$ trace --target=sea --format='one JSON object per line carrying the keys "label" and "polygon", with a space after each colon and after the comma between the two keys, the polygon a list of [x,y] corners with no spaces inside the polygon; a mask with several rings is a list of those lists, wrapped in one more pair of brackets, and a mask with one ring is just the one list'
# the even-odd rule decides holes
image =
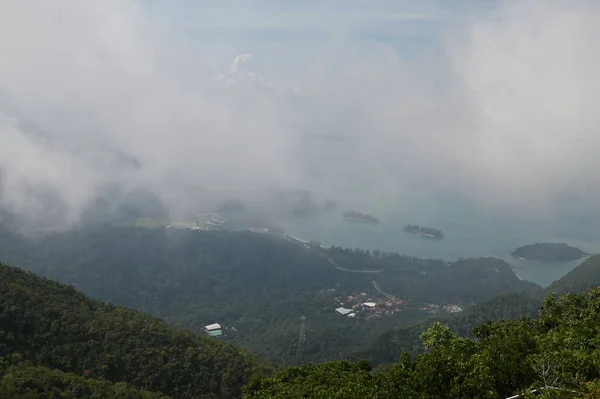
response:
{"label": "sea", "polygon": [[[502,218],[473,218],[466,215],[450,215],[428,224],[408,219],[406,215],[390,216],[376,225],[358,221],[348,221],[340,215],[332,215],[325,217],[294,219],[281,222],[282,226],[287,233],[305,240],[316,241],[327,247],[332,245],[350,248],[359,248],[372,251],[393,252],[422,258],[441,259],[448,261],[454,261],[461,258],[484,257],[494,257],[502,259],[509,263],[518,277],[546,287],[569,272],[583,261],[553,262],[521,260],[515,259],[509,254],[518,247],[539,242],[564,242],[582,249],[588,253],[600,253],[600,232],[593,230],[582,232],[580,228],[550,228],[546,225]],[[408,234],[403,231],[403,227],[408,224],[420,224],[440,229],[444,232],[445,237],[441,240],[433,240]]]}

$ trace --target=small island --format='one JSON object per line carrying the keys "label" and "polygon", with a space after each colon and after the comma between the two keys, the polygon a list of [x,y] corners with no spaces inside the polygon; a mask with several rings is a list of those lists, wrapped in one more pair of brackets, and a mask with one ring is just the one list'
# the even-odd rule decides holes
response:
{"label": "small island", "polygon": [[351,221],[358,221],[370,223],[375,225],[379,225],[379,220],[375,217],[370,215],[361,213],[353,210],[343,212],[343,216],[347,219]]}
{"label": "small island", "polygon": [[408,225],[402,230],[405,232],[411,234],[418,237],[422,237],[432,239],[442,239],[444,236],[441,230],[433,228],[423,226],[415,225]]}
{"label": "small island", "polygon": [[579,248],[570,246],[565,243],[537,243],[517,248],[511,254],[512,256],[521,260],[537,260],[561,262],[575,261],[590,255]]}

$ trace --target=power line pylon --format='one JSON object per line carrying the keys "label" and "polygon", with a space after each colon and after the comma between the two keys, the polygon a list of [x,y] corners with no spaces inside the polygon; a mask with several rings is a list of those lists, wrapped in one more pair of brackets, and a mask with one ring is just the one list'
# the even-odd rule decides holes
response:
{"label": "power line pylon", "polygon": [[301,322],[299,338],[297,349],[297,357],[300,358],[304,354],[306,347],[306,339],[305,324],[306,318],[305,316],[301,316]]}

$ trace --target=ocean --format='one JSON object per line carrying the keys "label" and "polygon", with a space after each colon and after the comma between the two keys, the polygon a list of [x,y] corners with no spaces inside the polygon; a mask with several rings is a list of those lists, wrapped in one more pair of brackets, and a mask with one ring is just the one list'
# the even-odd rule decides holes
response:
{"label": "ocean", "polygon": [[[378,225],[349,221],[339,215],[325,217],[288,220],[280,223],[286,232],[302,239],[320,242],[324,246],[335,246],[392,252],[423,258],[443,259],[447,261],[453,261],[460,258],[483,257],[494,257],[503,259],[512,265],[517,276],[546,287],[579,265],[582,261],[563,262],[521,261],[511,258],[510,253],[516,248],[538,242],[564,242],[581,248],[588,253],[600,253],[600,240],[595,242],[589,238],[592,234],[582,237],[566,232],[558,232],[538,224],[509,221],[502,219],[483,219],[451,216],[437,222],[428,224],[421,223],[417,220],[407,220],[406,216],[402,216],[387,218]],[[410,224],[421,224],[441,229],[445,236],[443,240],[432,240],[413,236],[403,232],[403,226]]]}

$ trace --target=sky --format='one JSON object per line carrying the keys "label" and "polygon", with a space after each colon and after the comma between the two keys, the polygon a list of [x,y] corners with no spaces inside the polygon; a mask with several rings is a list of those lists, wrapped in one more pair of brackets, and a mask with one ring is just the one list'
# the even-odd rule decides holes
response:
{"label": "sky", "polygon": [[382,214],[415,209],[453,212],[449,200],[508,217],[564,218],[573,215],[600,215],[599,113],[600,79],[596,71],[600,55],[600,4],[594,1],[374,0],[317,1],[231,0],[210,1],[108,0],[100,2],[69,0],[45,1],[0,2],[0,205],[33,220],[48,217],[50,203],[61,203],[57,218],[67,224],[76,222],[85,206],[112,183],[133,190],[144,186],[160,196],[174,215],[194,208],[206,200],[206,193],[260,190],[275,187],[305,189],[351,207]]}

